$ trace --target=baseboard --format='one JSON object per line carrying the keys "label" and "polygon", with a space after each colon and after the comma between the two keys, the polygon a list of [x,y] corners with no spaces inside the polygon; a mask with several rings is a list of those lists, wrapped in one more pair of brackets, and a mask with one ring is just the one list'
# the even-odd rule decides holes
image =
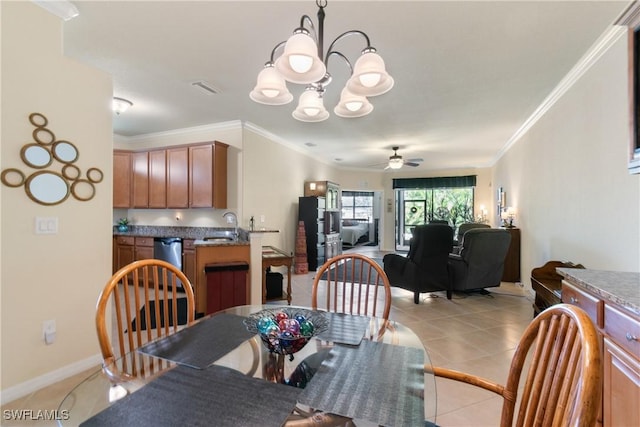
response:
{"label": "baseboard", "polygon": [[93,367],[99,366],[102,362],[102,357],[99,353],[87,358],[47,373],[19,384],[0,391],[0,400],[2,405],[30,394],[38,390],[56,383]]}

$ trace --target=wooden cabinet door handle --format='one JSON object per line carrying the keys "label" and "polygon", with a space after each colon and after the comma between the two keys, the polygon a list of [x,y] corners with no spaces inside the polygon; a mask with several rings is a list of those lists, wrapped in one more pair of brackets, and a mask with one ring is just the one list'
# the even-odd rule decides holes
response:
{"label": "wooden cabinet door handle", "polygon": [[570,298],[570,303],[573,304],[578,304],[578,299],[576,297],[572,296]]}
{"label": "wooden cabinet door handle", "polygon": [[629,341],[638,341],[638,338],[630,333],[631,332],[627,332],[626,335],[626,339]]}

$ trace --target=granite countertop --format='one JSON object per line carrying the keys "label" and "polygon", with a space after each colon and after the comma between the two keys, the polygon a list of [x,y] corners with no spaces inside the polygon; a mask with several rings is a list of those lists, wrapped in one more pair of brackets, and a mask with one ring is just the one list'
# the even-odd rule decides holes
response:
{"label": "granite countertop", "polygon": [[185,239],[194,239],[195,246],[219,246],[223,245],[227,246],[250,245],[249,240],[248,231],[238,228],[238,239],[234,241],[206,241],[202,239],[221,231],[233,231],[233,228],[215,227],[186,227],[164,226],[130,225],[127,232],[119,231],[117,226],[113,227],[113,236],[153,237],[164,238],[173,237]]}
{"label": "granite countertop", "polygon": [[622,272],[584,269],[558,268],[557,272],[567,279],[571,279],[596,295],[601,296],[604,300],[608,300],[628,309],[637,315],[640,315],[640,273],[634,272]]}

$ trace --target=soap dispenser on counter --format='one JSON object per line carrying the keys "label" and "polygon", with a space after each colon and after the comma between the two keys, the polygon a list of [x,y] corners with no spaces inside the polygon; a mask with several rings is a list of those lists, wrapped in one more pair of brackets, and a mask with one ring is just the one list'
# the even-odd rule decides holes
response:
{"label": "soap dispenser on counter", "polygon": [[249,225],[249,229],[250,231],[254,231],[254,216],[251,216],[250,218]]}

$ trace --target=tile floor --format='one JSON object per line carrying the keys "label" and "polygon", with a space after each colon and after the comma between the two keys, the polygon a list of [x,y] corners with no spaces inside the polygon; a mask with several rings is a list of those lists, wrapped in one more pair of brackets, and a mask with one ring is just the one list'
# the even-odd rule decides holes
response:
{"label": "tile floor", "polygon": [[[392,307],[390,317],[410,327],[422,340],[434,365],[461,370],[504,383],[513,352],[522,332],[532,318],[532,302],[523,290],[510,283],[504,283],[498,288],[492,288],[489,295],[474,294],[470,295],[454,294],[453,300],[447,300],[444,293],[423,294],[420,305],[413,304],[413,293],[397,288],[392,289]],[[467,426],[499,426],[501,400],[491,393],[438,378],[437,424],[442,427]],[[56,426],[54,422],[43,421],[19,422],[5,420],[5,410],[20,409],[55,409],[70,389],[88,375],[87,371],[33,393],[3,406],[2,426],[34,426],[41,427]],[[310,306],[314,271],[304,275],[293,275],[292,280],[292,305]],[[374,247],[358,247],[352,250],[380,259],[383,254]]]}

